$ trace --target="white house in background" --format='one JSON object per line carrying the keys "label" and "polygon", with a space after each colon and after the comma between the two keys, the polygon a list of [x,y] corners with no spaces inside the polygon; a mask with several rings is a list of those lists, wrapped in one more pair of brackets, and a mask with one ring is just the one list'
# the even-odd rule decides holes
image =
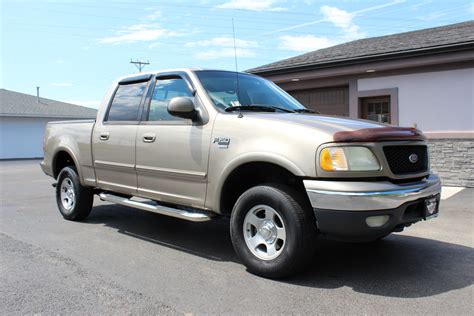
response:
{"label": "white house in background", "polygon": [[0,159],[12,159],[39,158],[43,157],[43,151],[42,147],[44,130],[47,122],[59,120],[95,119],[97,110],[76,105],[57,101],[17,92],[11,91],[4,89],[0,89]]}

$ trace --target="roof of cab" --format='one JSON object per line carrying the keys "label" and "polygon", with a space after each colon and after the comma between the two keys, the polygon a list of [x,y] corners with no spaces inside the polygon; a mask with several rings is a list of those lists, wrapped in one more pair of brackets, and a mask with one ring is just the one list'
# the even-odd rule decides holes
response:
{"label": "roof of cab", "polygon": [[[125,75],[118,78],[118,81],[121,82],[126,80],[129,81],[127,79],[143,77],[156,75],[162,73],[184,72],[189,73],[199,71],[214,71],[235,72],[232,70],[213,69],[203,68],[199,68],[196,67],[192,68],[175,68],[167,69],[155,70],[147,71]],[[238,72],[246,74],[250,75],[254,75],[249,73],[243,72]]]}

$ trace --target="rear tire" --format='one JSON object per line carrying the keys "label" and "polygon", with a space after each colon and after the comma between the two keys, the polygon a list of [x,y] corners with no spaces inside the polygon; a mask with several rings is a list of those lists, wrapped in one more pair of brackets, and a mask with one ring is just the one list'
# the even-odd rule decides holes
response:
{"label": "rear tire", "polygon": [[231,217],[231,237],[234,249],[238,256],[250,272],[260,276],[271,278],[282,278],[303,270],[308,267],[314,257],[317,233],[316,222],[311,206],[300,193],[287,186],[274,184],[253,187],[242,194],[237,201],[233,209]]}
{"label": "rear tire", "polygon": [[61,171],[58,177],[58,180],[56,188],[56,199],[59,211],[65,220],[78,221],[85,219],[90,214],[93,203],[93,192],[92,188],[82,186],[79,179],[76,169],[73,167],[64,167]]}

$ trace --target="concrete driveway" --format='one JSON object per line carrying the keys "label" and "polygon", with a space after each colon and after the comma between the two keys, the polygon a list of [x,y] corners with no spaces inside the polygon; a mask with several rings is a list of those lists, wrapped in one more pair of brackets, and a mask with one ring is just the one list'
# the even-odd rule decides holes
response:
{"label": "concrete driveway", "polygon": [[230,240],[227,220],[220,220],[204,223],[192,223],[97,201],[90,217],[84,222],[70,222],[63,220],[56,208],[51,179],[42,174],[37,161],[0,161],[1,206],[0,222],[0,309],[2,314],[69,314],[73,312],[77,314],[223,313],[254,314],[294,313],[355,314],[404,314],[408,313],[473,314],[474,264],[473,237],[474,190],[464,190],[443,201],[440,218],[413,225],[402,233],[394,234],[379,242],[368,244],[352,244],[323,241],[312,269],[293,278],[277,281],[264,279],[248,273],[235,257]]}

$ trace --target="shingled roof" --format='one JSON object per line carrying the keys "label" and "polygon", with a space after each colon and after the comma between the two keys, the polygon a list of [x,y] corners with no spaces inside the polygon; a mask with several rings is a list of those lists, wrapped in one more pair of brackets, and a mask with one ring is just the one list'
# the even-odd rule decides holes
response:
{"label": "shingled roof", "polygon": [[464,49],[474,49],[474,21],[470,21],[461,23],[391,35],[369,38],[357,40],[326,48],[307,53],[294,57],[247,70],[247,72],[258,74],[277,72],[289,72],[295,70],[328,67],[344,64],[352,64],[376,60],[408,57],[423,54]]}
{"label": "shingled roof", "polygon": [[53,118],[76,119],[91,119],[96,117],[97,110],[73,104],[62,102],[40,97],[40,101],[39,103],[36,96],[25,94],[4,89],[0,89],[0,116],[21,117],[34,117]]}

